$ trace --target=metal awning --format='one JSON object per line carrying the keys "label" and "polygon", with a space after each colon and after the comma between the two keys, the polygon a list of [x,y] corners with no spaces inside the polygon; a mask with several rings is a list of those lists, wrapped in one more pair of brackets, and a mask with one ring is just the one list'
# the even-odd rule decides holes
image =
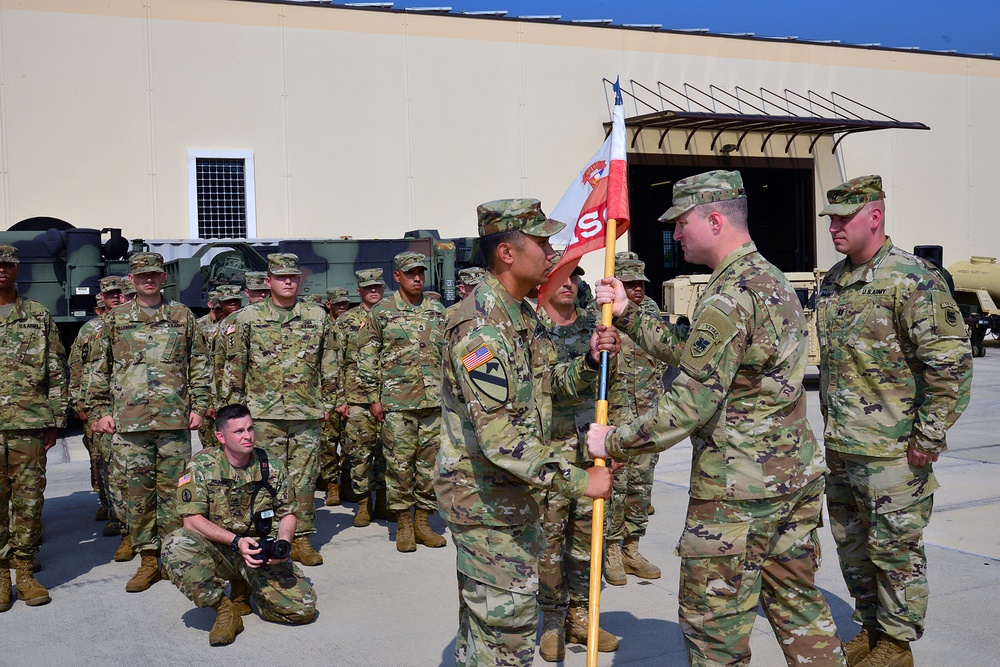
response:
{"label": "metal awning", "polygon": [[[711,84],[707,93],[696,87],[685,83],[682,91],[657,80],[656,91],[634,80],[621,87],[623,94],[634,100],[636,109],[649,108],[650,112],[625,118],[626,128],[634,130],[631,144],[633,148],[642,130],[652,129],[661,131],[657,147],[661,148],[668,133],[673,130],[686,133],[685,151],[698,131],[714,132],[711,145],[713,151],[723,131],[739,132],[737,143],[724,145],[719,149],[727,154],[739,151],[748,135],[752,133],[763,135],[759,151],[764,152],[770,140],[775,134],[785,136],[785,154],[789,152],[792,142],[799,136],[811,137],[810,154],[820,137],[839,135],[833,144],[832,153],[846,136],[861,132],[885,129],[907,129],[930,130],[924,123],[900,121],[837,92],[824,96],[810,90],[804,95],[786,88],[781,95],[762,87],[758,94],[738,86],[733,93]],[[606,88],[614,83],[604,78]]]}

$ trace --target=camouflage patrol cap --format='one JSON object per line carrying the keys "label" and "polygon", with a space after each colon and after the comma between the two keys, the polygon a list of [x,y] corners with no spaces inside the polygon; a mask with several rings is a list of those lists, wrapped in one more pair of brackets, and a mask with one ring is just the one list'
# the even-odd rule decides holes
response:
{"label": "camouflage patrol cap", "polygon": [[133,282],[125,278],[121,278],[121,287],[123,295],[127,296],[136,294],[136,290]]}
{"label": "camouflage patrol cap", "polygon": [[242,294],[238,285],[220,285],[217,289],[217,299],[219,302],[236,300],[242,301]]}
{"label": "camouflage patrol cap", "polygon": [[0,263],[19,264],[18,251],[14,246],[8,245],[0,245]]}
{"label": "camouflage patrol cap", "polygon": [[211,290],[208,295],[209,304],[214,308],[214,307],[218,306],[219,302],[219,294],[217,290]]}
{"label": "camouflage patrol cap", "polygon": [[[571,275],[575,275],[580,276],[585,275],[585,271],[578,263]],[[557,252],[556,256],[553,261],[553,265],[557,265],[561,260],[564,252],[564,250]]]}
{"label": "camouflage patrol cap", "polygon": [[622,251],[615,254],[615,260],[640,260],[638,254],[632,251]]}
{"label": "camouflage patrol cap", "polygon": [[153,252],[140,252],[132,255],[129,259],[130,273],[134,275],[145,273],[157,272],[160,273],[164,272],[164,261],[161,254]]}
{"label": "camouflage patrol cap", "polygon": [[123,283],[126,282],[124,278],[120,276],[107,276],[99,279],[99,290],[101,294],[114,291],[123,291]]}
{"label": "camouflage patrol cap", "polygon": [[819,214],[823,216],[850,216],[862,208],[866,203],[884,200],[885,194],[882,188],[882,178],[878,175],[869,175],[852,179],[828,191],[827,196],[829,204]]}
{"label": "camouflage patrol cap", "polygon": [[427,268],[427,259],[423,254],[416,252],[405,252],[397,254],[394,258],[394,265],[397,270],[404,273],[416,268]]}
{"label": "camouflage patrol cap", "polygon": [[326,301],[331,304],[350,302],[349,294],[347,289],[342,287],[333,287],[326,290]]}
{"label": "camouflage patrol cap", "polygon": [[485,277],[485,269],[478,267],[462,268],[458,273],[459,281],[464,284],[470,286],[478,285]]}
{"label": "camouflage patrol cap", "polygon": [[442,300],[442,295],[438,292],[431,290],[423,290],[423,295],[429,298],[439,302]]}
{"label": "camouflage patrol cap", "polygon": [[262,271],[253,271],[244,273],[246,290],[267,290],[268,287],[265,281],[267,273]]}
{"label": "camouflage patrol cap", "polygon": [[625,258],[620,259],[616,257],[614,272],[616,277],[623,282],[643,281],[648,282],[648,278],[644,275],[645,265],[643,261],[637,259]]}
{"label": "camouflage patrol cap", "polygon": [[701,204],[745,198],[745,190],[740,172],[736,171],[715,170],[679,180],[673,186],[673,204],[658,220],[662,222],[671,222],[696,206]]}
{"label": "camouflage patrol cap", "polygon": [[324,305],[325,301],[323,295],[319,294],[308,294],[300,297],[301,302],[316,303],[314,304]]}
{"label": "camouflage patrol cap", "polygon": [[380,268],[373,268],[369,269],[359,270],[354,273],[358,282],[358,287],[366,287],[374,285],[380,285],[385,286],[385,283],[383,279],[383,270]]}
{"label": "camouflage patrol cap", "polygon": [[292,253],[273,253],[267,255],[268,263],[268,273],[275,275],[302,275],[297,265],[298,261],[298,256]]}
{"label": "camouflage patrol cap", "polygon": [[565,228],[565,224],[546,217],[537,199],[522,198],[520,199],[504,199],[487,202],[477,207],[479,237],[482,237],[497,233],[518,230],[528,235],[545,238],[553,236]]}

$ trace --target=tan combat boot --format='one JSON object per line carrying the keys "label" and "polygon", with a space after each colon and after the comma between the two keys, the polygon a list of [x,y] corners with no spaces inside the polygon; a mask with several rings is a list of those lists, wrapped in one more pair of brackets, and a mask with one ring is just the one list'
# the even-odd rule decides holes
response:
{"label": "tan combat boot", "polygon": [[160,569],[155,551],[150,550],[140,552],[141,561],[138,569],[133,577],[127,582],[126,589],[127,592],[141,592],[146,590],[162,578]]}
{"label": "tan combat boot", "polygon": [[17,599],[24,601],[27,606],[35,606],[47,604],[51,599],[47,590],[33,577],[33,563],[31,558],[13,558],[11,562],[15,570],[15,583],[17,591]]}
{"label": "tan combat boot", "polygon": [[540,656],[547,662],[557,662],[565,659],[565,613],[558,611],[543,611],[543,630],[539,645]]}
{"label": "tan combat boot", "polygon": [[862,630],[852,639],[844,644],[844,651],[849,667],[854,667],[867,657],[876,644],[879,636],[878,628],[874,626],[863,626]]}
{"label": "tan combat boot", "polygon": [[397,518],[396,547],[398,552],[412,552],[416,551],[416,547],[412,517],[409,509],[397,512]]}
{"label": "tan combat boot", "polygon": [[622,562],[622,550],[620,541],[615,540],[606,544],[604,571],[604,577],[606,582],[610,585],[619,586],[623,586],[627,584],[627,577]]}
{"label": "tan combat boot", "polygon": [[438,548],[446,546],[447,542],[445,538],[432,530],[428,523],[429,513],[426,509],[416,508],[414,518],[414,534],[416,542],[425,546],[433,548]]}
{"label": "tan combat boot", "polygon": [[234,612],[240,616],[245,616],[251,614],[250,599],[252,590],[248,582],[242,576],[238,576],[231,581],[231,589],[229,597],[233,606]]}
{"label": "tan combat boot", "polygon": [[327,484],[325,506],[337,506],[341,505],[340,491],[339,484],[332,482]]}
{"label": "tan combat boot", "polygon": [[217,613],[216,619],[210,631],[209,642],[211,646],[218,646],[232,644],[236,636],[243,631],[244,627],[240,614],[236,612],[233,603],[227,596],[223,595],[212,607]]}
{"label": "tan combat boot", "polygon": [[291,559],[306,566],[316,566],[324,563],[321,554],[314,549],[306,535],[302,535],[294,538],[291,547]]}
{"label": "tan combat boot", "polygon": [[12,587],[9,564],[6,560],[0,560],[0,613],[4,612],[10,609],[13,603],[12,594]]}
{"label": "tan combat boot", "polygon": [[121,536],[120,544],[114,553],[113,560],[117,562],[127,562],[132,560],[135,556],[135,552],[132,546],[130,535],[127,533]]}
{"label": "tan combat boot", "polygon": [[913,656],[908,642],[896,640],[885,635],[881,635],[876,644],[867,657],[859,663],[857,663],[857,667],[913,667]]}
{"label": "tan combat boot", "polygon": [[661,572],[659,568],[651,563],[640,554],[638,549],[639,537],[628,537],[624,539],[622,550],[622,562],[624,570],[627,574],[631,574],[644,579],[657,579],[661,577]]}
{"label": "tan combat boot", "polygon": [[371,524],[371,519],[370,509],[371,501],[370,496],[366,495],[359,500],[357,510],[353,520],[353,527],[365,527]]}
{"label": "tan combat boot", "polygon": [[[565,642],[570,643],[587,644],[588,622],[588,607],[581,605],[571,605],[567,614],[565,628]],[[599,627],[598,632],[598,643],[597,648],[599,652],[612,652],[618,649],[619,641],[615,636]]]}

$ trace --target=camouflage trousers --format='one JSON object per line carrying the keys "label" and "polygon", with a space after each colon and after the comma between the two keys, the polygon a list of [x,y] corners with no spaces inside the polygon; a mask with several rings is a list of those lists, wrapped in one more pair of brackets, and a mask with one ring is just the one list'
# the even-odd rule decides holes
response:
{"label": "camouflage trousers", "polygon": [[605,536],[608,541],[617,541],[629,537],[641,537],[645,535],[648,522],[648,513],[654,477],[655,467],[659,459],[659,453],[644,454],[626,459],[625,468],[616,473],[613,480],[612,498],[606,503],[605,520]]}
{"label": "camouflage trousers", "polygon": [[530,667],[534,659],[538,617],[538,608],[535,595],[528,593],[520,593],[494,587],[458,572],[459,603],[459,626],[456,642],[456,666],[478,667],[501,666]]}
{"label": "camouflage trousers", "polygon": [[199,533],[182,527],[170,534],[164,542],[162,559],[172,583],[186,596],[199,607],[212,606],[222,597],[227,583],[242,578],[249,583],[253,597],[261,617],[268,621],[298,625],[311,622],[315,618],[317,597],[314,590],[295,565],[289,560],[279,564],[250,568],[243,557],[233,552],[229,546],[214,543]]}
{"label": "camouflage trousers", "polygon": [[100,452],[100,473],[108,504],[107,508],[112,517],[120,522],[123,526],[127,525],[127,510],[125,498],[126,477],[124,469],[120,469],[119,465],[121,461],[116,462],[113,452],[113,439],[111,434],[95,434],[95,441]]}
{"label": "camouflage trousers", "polygon": [[689,500],[685,527],[676,552],[682,558],[679,588],[679,622],[683,631],[691,666],[749,665],[750,659],[749,639],[760,604],[782,648],[787,665],[844,666],[846,662],[830,609],[814,580],[821,556],[816,531],[821,522],[822,476],[787,496],[752,500]]}
{"label": "camouflage trousers", "polygon": [[339,414],[331,413],[329,420],[323,422],[321,430],[321,449],[319,459],[319,478],[325,483],[338,483],[341,472],[341,466],[346,456],[342,456],[339,450],[343,432],[343,419]]}
{"label": "camouflage trousers", "polygon": [[416,410],[405,410],[386,412],[382,433],[387,468],[386,473],[387,505],[392,512],[404,511],[414,506],[433,512],[437,511],[437,503],[432,481],[437,453],[440,447],[441,407]]}
{"label": "camouflage trousers", "polygon": [[0,559],[17,558],[30,558],[37,553],[41,542],[42,528],[42,511],[46,481],[46,455],[43,444],[44,430],[0,430]]}
{"label": "camouflage trousers", "polygon": [[931,466],[917,467],[910,465],[905,457],[887,459],[844,454],[827,449],[827,499],[832,533],[836,541],[842,574],[855,603],[855,619],[865,625],[878,626],[883,633],[902,641],[915,641],[922,636],[929,594],[922,534],[930,519],[933,505],[933,492],[939,487]]}
{"label": "camouflage trousers", "polygon": [[371,414],[367,406],[349,404],[349,413],[344,430],[344,453],[349,469],[352,491],[359,495],[370,494],[373,484],[378,485],[378,475],[382,476],[382,486],[384,486],[384,464],[380,470],[376,462],[380,459],[384,462],[384,453],[380,440],[381,425]]}
{"label": "camouflage trousers", "polygon": [[285,463],[290,489],[295,499],[296,511],[296,536],[308,535],[315,532],[315,493],[316,483],[319,473],[319,454],[321,443],[321,420],[278,420],[254,419],[257,445],[265,450],[269,457],[279,459]]}
{"label": "camouflage trousers", "polygon": [[191,455],[190,432],[185,430],[164,431],[118,432],[111,434],[114,464],[122,474],[126,522],[133,547],[136,552],[153,550],[158,552],[163,538],[183,524],[177,510],[177,481],[183,474]]}
{"label": "camouflage trousers", "polygon": [[202,448],[207,448],[221,446],[215,434],[216,428],[214,418],[208,417],[204,417],[202,425],[198,431],[199,440]]}
{"label": "camouflage trousers", "polygon": [[546,497],[542,510],[542,529],[546,539],[546,547],[538,563],[539,588],[537,597],[539,606],[545,611],[566,610],[571,602],[586,604],[589,598],[589,585],[593,503],[592,499],[571,500],[559,494],[549,492]]}

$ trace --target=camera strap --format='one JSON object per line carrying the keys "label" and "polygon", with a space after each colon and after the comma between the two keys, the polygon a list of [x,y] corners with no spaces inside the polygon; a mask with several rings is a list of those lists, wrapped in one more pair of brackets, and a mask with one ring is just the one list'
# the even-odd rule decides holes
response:
{"label": "camera strap", "polygon": [[254,483],[255,487],[251,495],[249,507],[251,518],[251,523],[243,535],[244,538],[250,535],[257,495],[262,488],[266,488],[270,495],[273,501],[277,495],[275,490],[269,481],[269,464],[266,452],[261,448],[254,448],[261,471],[261,480]]}

